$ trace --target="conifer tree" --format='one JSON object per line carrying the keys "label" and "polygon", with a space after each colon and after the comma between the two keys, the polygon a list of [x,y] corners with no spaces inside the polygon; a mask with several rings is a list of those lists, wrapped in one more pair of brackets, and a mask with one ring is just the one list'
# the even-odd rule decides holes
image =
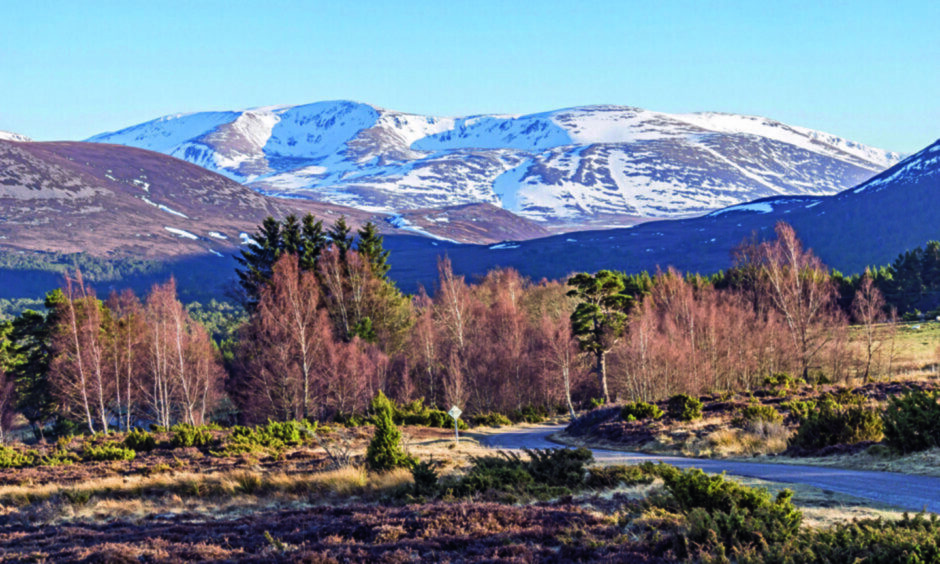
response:
{"label": "conifer tree", "polygon": [[56,416],[56,405],[49,379],[49,371],[52,354],[51,348],[53,328],[58,322],[56,312],[65,299],[63,292],[57,289],[48,293],[45,299],[45,306],[49,312],[44,315],[28,309],[13,321],[10,337],[13,353],[16,359],[10,371],[15,381],[18,403],[18,409],[28,421],[37,439],[43,439],[43,426]]}
{"label": "conifer tree", "polygon": [[353,241],[350,228],[346,222],[345,217],[341,216],[333,225],[329,231],[328,235],[332,243],[339,251],[341,260],[345,262],[346,254],[352,247]]}
{"label": "conifer tree", "polygon": [[371,272],[378,278],[385,280],[390,266],[387,262],[389,251],[383,249],[383,239],[379,234],[376,225],[370,221],[365,224],[362,228],[358,230],[358,239],[357,248],[358,252],[366,258],[370,266]]}
{"label": "conifer tree", "polygon": [[328,244],[328,240],[323,229],[323,224],[321,220],[316,220],[313,215],[308,213],[304,217],[302,221],[302,250],[298,254],[299,260],[299,264],[301,271],[315,272],[321,254]]}
{"label": "conifer tree", "polygon": [[574,286],[567,294],[580,300],[571,316],[572,332],[578,338],[581,349],[594,355],[596,364],[595,368],[604,400],[609,403],[610,399],[607,382],[606,363],[606,355],[624,334],[627,322],[627,315],[634,303],[634,297],[625,293],[626,288],[623,275],[607,270],[602,270],[593,275],[585,273],[577,274],[568,281],[568,286]]}
{"label": "conifer tree", "polygon": [[366,464],[369,470],[377,472],[384,472],[399,467],[407,467],[413,464],[413,458],[403,451],[400,444],[401,438],[401,432],[395,424],[393,418],[394,405],[380,390],[371,403],[375,433],[368,447],[366,455]]}
{"label": "conifer tree", "polygon": [[237,261],[245,270],[236,269],[240,284],[246,294],[246,309],[253,310],[257,305],[261,288],[271,279],[273,266],[282,251],[281,230],[281,224],[273,216],[268,216],[263,222],[258,231],[252,238],[253,242],[249,242],[241,252],[241,257],[235,257]]}

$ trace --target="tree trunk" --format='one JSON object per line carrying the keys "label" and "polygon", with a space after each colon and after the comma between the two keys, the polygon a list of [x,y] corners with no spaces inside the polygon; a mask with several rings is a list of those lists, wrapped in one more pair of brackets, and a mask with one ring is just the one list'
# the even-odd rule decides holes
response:
{"label": "tree trunk", "polygon": [[607,384],[606,363],[606,352],[599,352],[597,355],[597,366],[596,368],[599,380],[599,383],[605,404],[610,404],[610,398]]}

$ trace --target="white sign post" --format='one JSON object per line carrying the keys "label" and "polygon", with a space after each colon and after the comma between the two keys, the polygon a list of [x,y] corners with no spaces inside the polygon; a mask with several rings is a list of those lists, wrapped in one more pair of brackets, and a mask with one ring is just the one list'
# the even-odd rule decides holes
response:
{"label": "white sign post", "polygon": [[458,420],[463,411],[457,406],[453,406],[447,413],[454,419],[455,435],[455,443],[459,444],[458,424]]}

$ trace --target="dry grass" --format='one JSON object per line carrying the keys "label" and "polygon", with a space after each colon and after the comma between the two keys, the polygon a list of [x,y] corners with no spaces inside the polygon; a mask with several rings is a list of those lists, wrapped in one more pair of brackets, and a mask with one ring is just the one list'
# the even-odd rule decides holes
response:
{"label": "dry grass", "polygon": [[715,458],[723,458],[737,456],[754,456],[780,453],[786,450],[791,431],[784,424],[759,421],[750,425],[745,429],[730,428],[720,429],[709,434],[706,439],[710,452],[703,450],[699,452],[697,456],[707,456]]}
{"label": "dry grass", "polygon": [[246,470],[235,470],[205,474],[186,472],[148,476],[111,477],[95,479],[76,486],[49,484],[38,486],[25,485],[0,487],[0,514],[21,512],[33,514],[41,507],[48,514],[51,505],[54,519],[108,518],[182,512],[195,513],[229,513],[251,508],[291,505],[310,505],[353,496],[367,498],[385,495],[412,483],[411,471],[400,469],[383,474],[371,474],[358,466],[323,472],[290,474],[281,472],[261,472]]}

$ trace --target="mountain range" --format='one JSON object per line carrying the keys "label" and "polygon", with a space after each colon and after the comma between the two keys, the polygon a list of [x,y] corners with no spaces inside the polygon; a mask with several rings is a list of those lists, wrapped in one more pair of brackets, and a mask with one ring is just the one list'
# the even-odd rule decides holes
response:
{"label": "mountain range", "polygon": [[115,132],[96,135],[88,141],[133,146],[168,154],[212,170],[265,194],[327,202],[373,212],[396,214],[413,210],[486,202],[528,219],[565,229],[629,225],[652,218],[688,217],[759,198],[783,195],[828,195],[852,187],[900,161],[901,155],[816,131],[760,117],[715,113],[670,114],[623,106],[587,106],[519,116],[491,115],[445,118],[396,112],[349,100],[220,112],[205,112],[167,116]]}
{"label": "mountain range", "polygon": [[411,289],[417,284],[432,285],[435,279],[434,258],[445,253],[451,258],[456,271],[470,276],[481,275],[495,266],[512,267],[533,278],[562,278],[574,272],[607,269],[635,272],[675,267],[682,271],[709,274],[732,266],[732,249],[750,237],[771,238],[777,221],[790,223],[806,246],[812,249],[827,265],[846,273],[862,272],[865,267],[888,264],[902,252],[940,238],[940,140],[858,186],[832,196],[791,196],[767,198],[722,209],[698,218],[647,222],[630,228],[570,233],[545,238],[486,246],[441,244],[434,249],[416,248],[413,242],[399,243],[390,237],[394,273]]}

